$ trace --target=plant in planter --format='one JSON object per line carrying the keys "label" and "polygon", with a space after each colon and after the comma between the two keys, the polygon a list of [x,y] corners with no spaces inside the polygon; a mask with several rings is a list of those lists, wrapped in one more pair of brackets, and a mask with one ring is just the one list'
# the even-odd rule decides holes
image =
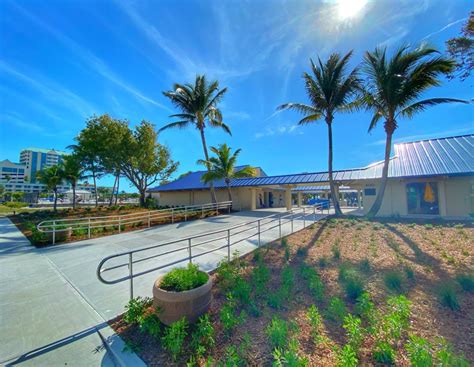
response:
{"label": "plant in planter", "polygon": [[207,273],[200,271],[197,265],[189,264],[186,268],[177,268],[172,270],[164,276],[157,279],[153,287],[153,306],[160,310],[158,315],[160,319],[164,324],[168,325],[185,317],[189,323],[193,323],[209,309],[212,296],[211,292],[212,284],[212,280]]}

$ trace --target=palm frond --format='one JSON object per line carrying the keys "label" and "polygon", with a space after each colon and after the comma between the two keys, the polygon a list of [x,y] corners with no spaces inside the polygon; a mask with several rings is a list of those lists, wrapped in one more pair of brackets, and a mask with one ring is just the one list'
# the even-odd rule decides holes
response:
{"label": "palm frond", "polygon": [[178,121],[170,123],[164,126],[158,130],[158,133],[160,133],[165,130],[176,128],[181,129],[185,128],[191,124],[192,123],[188,120],[184,120],[182,121]]}
{"label": "palm frond", "polygon": [[439,104],[448,103],[460,103],[469,104],[469,101],[457,99],[447,98],[433,98],[429,99],[426,99],[412,104],[406,107],[397,114],[408,118],[412,118],[414,114],[424,111],[427,107],[434,106]]}

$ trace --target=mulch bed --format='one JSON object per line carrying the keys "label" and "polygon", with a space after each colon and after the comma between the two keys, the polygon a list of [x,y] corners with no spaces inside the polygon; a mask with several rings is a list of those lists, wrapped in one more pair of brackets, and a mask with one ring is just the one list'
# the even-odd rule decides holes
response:
{"label": "mulch bed", "polygon": [[[384,285],[384,275],[389,271],[411,268],[414,275],[413,279],[404,279],[402,291],[412,303],[409,331],[434,342],[437,336],[442,336],[453,345],[455,351],[463,353],[468,360],[474,361],[474,294],[458,290],[460,298],[460,310],[453,311],[441,305],[438,300],[437,289],[441,283],[453,282],[457,273],[473,273],[474,267],[473,247],[474,243],[474,229],[471,223],[456,224],[443,222],[426,224],[422,222],[372,221],[353,219],[330,219],[318,222],[310,228],[297,232],[287,238],[291,258],[286,263],[284,247],[277,240],[260,249],[264,262],[271,270],[271,279],[267,288],[270,292],[278,287],[281,269],[287,264],[298,274],[298,268],[304,263],[316,268],[325,286],[326,300],[316,304],[323,316],[330,296],[338,296],[345,300],[350,312],[355,306],[346,299],[338,279],[339,267],[343,262],[356,265],[367,259],[370,263],[370,271],[365,278],[365,289],[369,291],[377,308],[384,310],[387,297],[394,294]],[[315,346],[310,334],[310,328],[306,316],[307,308],[315,302],[304,283],[297,279],[294,290],[284,309],[276,311],[265,305],[259,317],[248,315],[245,323],[237,327],[230,339],[224,335],[219,319],[219,312],[226,299],[217,281],[213,290],[213,299],[210,315],[216,331],[216,345],[209,353],[216,362],[223,358],[228,345],[239,345],[248,333],[251,343],[246,354],[247,366],[271,366],[273,359],[265,329],[275,314],[284,319],[296,322],[298,329],[299,353],[308,358],[310,366],[334,366],[336,362],[335,346],[342,346],[346,343],[345,331],[341,326],[323,318],[323,334],[326,341]],[[126,324],[120,316],[109,322],[113,329],[130,345],[134,346],[139,356],[150,366],[186,365],[186,354],[178,363],[173,363],[158,341],[141,332],[137,326]],[[366,366],[376,365],[372,357],[373,339],[369,336],[364,341],[360,350],[359,364]],[[405,350],[401,348],[397,351],[396,366],[410,366]],[[242,257],[246,265],[245,272],[250,273],[255,264],[253,253]],[[340,259],[334,257],[334,245],[340,249]],[[321,266],[321,257],[328,261],[325,266]],[[213,280],[218,281],[214,273]]]}

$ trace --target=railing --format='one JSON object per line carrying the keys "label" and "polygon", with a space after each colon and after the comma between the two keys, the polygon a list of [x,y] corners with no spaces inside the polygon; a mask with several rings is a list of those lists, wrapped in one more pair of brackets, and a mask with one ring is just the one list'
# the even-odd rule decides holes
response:
{"label": "railing", "polygon": [[[140,276],[187,261],[191,263],[197,258],[220,250],[227,249],[227,260],[231,261],[231,247],[241,242],[252,238],[256,238],[258,246],[261,246],[261,234],[278,227],[279,238],[282,239],[282,226],[289,223],[291,224],[291,233],[294,233],[294,220],[297,219],[297,215],[300,214],[303,221],[303,228],[306,228],[307,223],[315,223],[317,219],[316,215],[318,210],[323,214],[323,207],[320,203],[315,206],[297,208],[286,212],[271,215],[255,220],[243,223],[224,229],[184,238],[178,239],[164,243],[153,245],[108,256],[101,260],[97,268],[96,273],[99,280],[105,284],[115,284],[130,280],[130,298],[133,299],[133,279]],[[134,266],[144,262],[164,256],[174,254],[180,252],[184,252],[187,254],[178,259],[134,273]],[[128,274],[114,279],[104,279],[103,274],[120,268],[128,268]],[[214,248],[197,253],[192,250],[196,248],[212,242],[216,244]],[[166,249],[157,254],[145,254],[145,252],[157,249],[160,250],[164,247],[177,244],[178,248]],[[119,264],[112,264],[106,268],[104,265],[114,259],[119,260]],[[203,239],[210,236],[211,238]]]}
{"label": "railing", "polygon": [[144,212],[110,216],[74,218],[41,221],[37,226],[37,229],[42,232],[52,234],[52,243],[56,243],[56,234],[62,232],[78,230],[87,230],[87,237],[91,238],[92,231],[96,228],[117,228],[119,233],[122,231],[123,226],[128,225],[141,223],[151,227],[153,222],[161,221],[169,219],[172,224],[177,220],[184,219],[185,222],[190,217],[194,215],[199,215],[203,216],[208,213],[223,210],[230,212],[232,204],[231,200],[226,202],[211,203],[170,208]]}

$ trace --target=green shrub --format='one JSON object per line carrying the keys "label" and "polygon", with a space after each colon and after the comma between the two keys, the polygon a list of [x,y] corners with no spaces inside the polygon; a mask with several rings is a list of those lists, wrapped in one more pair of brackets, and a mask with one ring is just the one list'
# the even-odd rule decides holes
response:
{"label": "green shrub", "polygon": [[138,322],[140,331],[144,332],[156,339],[159,339],[161,331],[161,323],[157,315],[154,311],[150,309],[145,310],[143,314],[138,317]]}
{"label": "green shrub", "polygon": [[209,314],[205,314],[199,318],[194,331],[192,334],[191,348],[192,347],[198,357],[202,357],[206,352],[208,350],[214,347],[215,343],[215,332],[214,327],[209,318]]}
{"label": "green shrub", "polygon": [[410,309],[411,303],[405,296],[401,295],[396,297],[390,297],[387,302],[390,308],[390,312],[384,315],[379,322],[379,326],[380,328],[388,339],[396,340],[400,338],[402,334],[409,326]]}
{"label": "green shrub", "polygon": [[270,344],[272,349],[277,348],[283,348],[287,343],[289,335],[289,329],[288,325],[286,321],[281,319],[276,316],[274,316],[271,321],[270,325],[267,326],[266,331],[269,338]]}
{"label": "green shrub", "polygon": [[256,296],[261,297],[267,294],[267,290],[266,288],[267,284],[270,279],[270,271],[268,267],[263,263],[259,263],[252,271],[252,280],[254,291]]}
{"label": "green shrub", "polygon": [[246,361],[246,357],[251,344],[251,339],[249,334],[245,332],[238,348],[234,345],[230,345],[226,347],[223,358],[218,365],[220,367],[243,367],[249,365]]}
{"label": "green shrub", "polygon": [[414,280],[415,276],[414,271],[411,267],[405,265],[404,270],[406,278],[410,280]]}
{"label": "green shrub", "polygon": [[418,367],[433,367],[433,359],[431,353],[431,346],[427,340],[423,338],[419,337],[415,335],[410,335],[408,343],[405,345],[411,365]]}
{"label": "green shrub", "polygon": [[307,316],[311,329],[311,334],[316,344],[317,343],[318,343],[320,339],[320,335],[319,330],[322,322],[322,318],[319,312],[317,307],[315,305],[311,305],[308,310],[307,312]]}
{"label": "green shrub", "polygon": [[232,292],[232,293],[237,300],[243,305],[248,305],[250,302],[251,291],[251,287],[249,283],[241,277],[240,276],[236,282],[236,283]]}
{"label": "green shrub", "polygon": [[347,343],[344,347],[339,350],[337,357],[337,361],[336,366],[339,367],[357,367],[358,365],[358,360],[356,351],[355,351],[353,346]]}
{"label": "green shrub", "polygon": [[25,202],[4,202],[3,205],[10,208],[14,209],[18,209],[22,208],[30,206],[29,205],[29,204]]}
{"label": "green shrub", "polygon": [[77,228],[72,231],[72,235],[75,236],[79,237],[86,236],[88,233],[87,229],[81,228]]}
{"label": "green shrub", "polygon": [[365,258],[359,264],[359,269],[364,273],[369,274],[371,271],[371,265],[369,259]]}
{"label": "green shrub", "polygon": [[291,256],[290,250],[288,246],[285,246],[284,258],[287,263],[290,259],[290,255]]}
{"label": "green shrub", "polygon": [[241,271],[240,261],[233,261],[229,262],[224,260],[219,263],[219,265],[216,270],[217,276],[218,281],[221,288],[224,292],[231,290],[234,288],[238,278],[240,277],[240,269]]}
{"label": "green shrub", "polygon": [[322,268],[323,268],[327,267],[329,262],[327,258],[327,257],[324,256],[318,259],[318,266]]}
{"label": "green shrub", "polygon": [[233,298],[232,294],[227,294],[227,301],[222,307],[220,311],[220,320],[222,324],[223,329],[226,335],[230,335],[235,327],[240,324],[244,322],[246,318],[246,314],[243,310],[238,316],[237,314],[236,307],[236,303]]}
{"label": "green shrub", "polygon": [[347,311],[346,307],[344,303],[340,298],[336,297],[332,297],[329,302],[327,313],[328,318],[332,320],[333,321],[342,323],[343,318],[344,318],[347,313]]}
{"label": "green shrub", "polygon": [[138,323],[143,315],[146,309],[150,306],[152,302],[151,298],[145,297],[146,298],[138,297],[130,300],[125,307],[125,312],[123,318],[126,323],[131,324]]}
{"label": "green shrub", "polygon": [[453,351],[452,346],[447,343],[444,339],[441,339],[441,347],[436,354],[436,358],[438,362],[437,366],[448,367],[470,367],[471,365],[468,360],[466,360],[462,354],[458,355]]}
{"label": "green shrub", "polygon": [[162,338],[162,345],[165,350],[167,350],[171,355],[174,362],[181,354],[184,350],[184,342],[187,335],[188,323],[184,316],[182,319],[173,323],[166,329]]}
{"label": "green shrub", "polygon": [[458,274],[456,277],[457,282],[458,282],[464,291],[469,292],[473,292],[474,290],[474,275],[472,274]]}
{"label": "green shrub", "polygon": [[393,365],[395,361],[395,351],[391,344],[385,341],[381,340],[380,340],[376,342],[374,351],[373,352],[373,356],[376,362],[388,365]]}
{"label": "green shrub", "polygon": [[430,230],[434,228],[433,224],[428,224],[430,223],[424,225],[425,229]]}
{"label": "green shrub", "polygon": [[403,279],[403,275],[401,272],[397,271],[393,270],[395,271],[390,271],[385,274],[384,278],[384,282],[387,288],[392,291],[397,292],[401,292]]}
{"label": "green shrub", "polygon": [[30,235],[31,240],[34,245],[43,245],[47,243],[48,243],[48,237],[46,233],[42,232],[35,228],[32,229],[31,237]]}
{"label": "green shrub", "polygon": [[300,357],[298,354],[298,341],[295,339],[290,340],[286,349],[282,349],[276,348],[273,353],[274,361],[272,365],[275,367],[304,367],[308,366],[309,362],[306,357]]}
{"label": "green shrub", "polygon": [[358,315],[363,318],[371,325],[374,323],[375,317],[374,310],[375,312],[375,307],[373,302],[372,301],[368,292],[364,292],[358,298],[357,297],[355,310]]}
{"label": "green shrub", "polygon": [[444,283],[438,287],[438,295],[440,303],[444,306],[449,308],[454,311],[460,309],[460,306],[456,291],[454,285],[450,283]]}
{"label": "green shrub", "polygon": [[308,249],[305,247],[299,247],[297,250],[296,255],[299,257],[306,257],[308,252]]}
{"label": "green shrub", "polygon": [[331,250],[333,255],[333,257],[335,260],[339,260],[341,256],[340,248],[338,244],[336,243],[332,246]]}
{"label": "green shrub", "polygon": [[163,278],[160,284],[160,288],[165,290],[170,291],[178,292],[185,291],[197,288],[205,284],[208,280],[209,276],[204,272],[199,270],[198,266],[190,263],[186,268],[176,268],[167,273]]}
{"label": "green shrub", "polygon": [[343,327],[346,331],[347,339],[348,339],[348,343],[353,349],[357,353],[358,350],[363,339],[364,330],[361,326],[361,319],[350,314],[349,314],[344,317],[344,322]]}
{"label": "green shrub", "polygon": [[345,292],[349,300],[355,301],[359,296],[363,294],[364,290],[364,288],[362,280],[359,276],[352,276],[346,280],[344,286]]}

